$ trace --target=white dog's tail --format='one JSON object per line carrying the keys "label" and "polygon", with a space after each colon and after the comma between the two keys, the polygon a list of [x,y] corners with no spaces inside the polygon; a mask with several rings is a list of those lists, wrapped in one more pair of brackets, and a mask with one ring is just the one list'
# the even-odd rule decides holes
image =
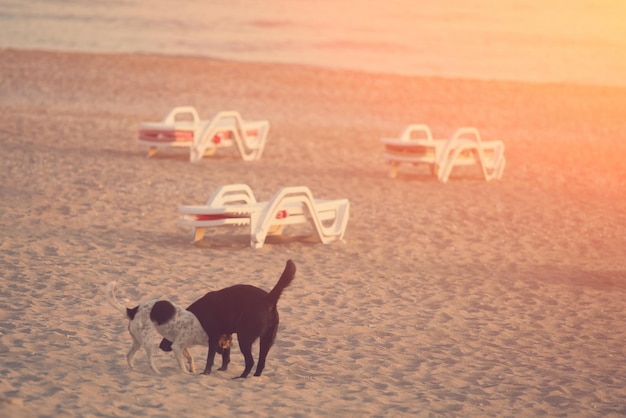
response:
{"label": "white dog's tail", "polygon": [[127,315],[127,308],[119,303],[115,297],[114,292],[115,287],[116,285],[116,281],[111,281],[106,287],[105,294],[108,301],[112,306],[126,315]]}

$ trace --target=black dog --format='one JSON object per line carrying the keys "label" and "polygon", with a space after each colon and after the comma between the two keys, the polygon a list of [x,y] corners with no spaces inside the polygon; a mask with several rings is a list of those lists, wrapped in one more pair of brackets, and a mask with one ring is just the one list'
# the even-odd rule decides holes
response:
{"label": "black dog", "polygon": [[[186,309],[196,315],[209,338],[209,346],[206,366],[202,374],[210,374],[219,345],[220,335],[236,333],[240,349],[245,359],[245,368],[240,377],[244,378],[248,376],[254,364],[252,353],[252,345],[256,339],[260,337],[260,348],[258,364],[254,376],[260,376],[265,366],[266,358],[269,351],[274,342],[277,333],[279,322],[279,315],[277,309],[277,303],[284,289],[290,285],[295,276],[296,267],[292,260],[288,260],[281,276],[274,288],[268,293],[260,288],[250,285],[237,285],[217,291],[209,292]],[[168,340],[162,339],[161,347],[171,344]]]}

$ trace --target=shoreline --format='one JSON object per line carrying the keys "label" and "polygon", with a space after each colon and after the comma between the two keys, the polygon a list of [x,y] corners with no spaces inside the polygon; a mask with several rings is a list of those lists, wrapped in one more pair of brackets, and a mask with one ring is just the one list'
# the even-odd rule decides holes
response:
{"label": "shoreline", "polygon": [[[11,416],[71,415],[238,415],[250,412],[260,416],[395,415],[529,416],[550,415],[620,416],[626,413],[626,341],[624,302],[626,294],[626,165],[625,88],[379,75],[277,64],[247,63],[186,57],[29,51],[0,49],[0,143],[2,147],[0,185],[2,296],[0,304],[0,411]],[[229,371],[205,375],[182,375],[171,355],[160,352],[154,358],[164,375],[152,375],[142,351],[136,355],[136,370],[129,370],[124,357],[131,345],[126,319],[105,302],[104,286],[117,279],[119,301],[128,306],[162,295],[185,307],[208,291],[244,282],[269,290],[289,257],[299,266],[296,278],[279,300],[280,328],[262,377],[234,381],[244,364],[235,341]],[[177,226],[177,205],[203,203],[219,185],[246,182],[263,201],[284,185],[307,185],[317,199],[349,198],[350,219],[344,241],[323,246],[301,229],[252,250],[242,229],[209,230],[201,243],[191,246],[189,232]],[[246,164],[227,151],[192,165],[185,151],[166,151],[149,160],[135,140],[139,123],[158,120],[175,105],[194,105],[202,118],[224,109],[235,109],[248,119],[268,119],[272,125],[262,160]],[[398,135],[406,123],[428,123],[436,136],[446,136],[462,125],[476,125],[484,138],[505,141],[507,163],[502,180],[486,182],[471,168],[456,171],[447,184],[438,183],[425,168],[403,171],[396,180],[389,179],[379,137]],[[193,347],[197,370],[204,369],[205,348]]]}
{"label": "shoreline", "polygon": [[626,89],[626,84],[612,84],[608,82],[589,82],[532,80],[512,79],[493,77],[476,78],[460,76],[456,77],[432,74],[417,74],[382,72],[372,70],[328,67],[321,64],[304,64],[288,62],[279,62],[244,60],[238,60],[207,55],[192,55],[167,53],[143,52],[89,51],[85,50],[25,48],[11,47],[0,47],[0,51],[8,52],[13,51],[19,51],[35,53],[54,54],[100,55],[107,56],[137,56],[203,60],[230,63],[235,63],[243,65],[254,65],[281,66],[306,69],[313,71],[324,71],[350,73],[382,77],[396,77],[445,80],[453,81],[510,83],[553,86],[563,86],[620,89]]}

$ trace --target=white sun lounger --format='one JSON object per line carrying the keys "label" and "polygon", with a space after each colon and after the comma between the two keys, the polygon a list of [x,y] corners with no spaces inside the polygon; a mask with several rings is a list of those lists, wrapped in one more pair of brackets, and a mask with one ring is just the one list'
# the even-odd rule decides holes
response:
{"label": "white sun lounger", "polygon": [[441,182],[447,182],[452,171],[456,167],[461,166],[476,165],[480,166],[484,178],[488,181],[494,179],[501,179],[506,162],[504,155],[505,146],[503,142],[498,140],[486,141],[482,141],[479,133],[477,129],[472,127],[466,127],[458,129],[450,140],[443,149],[438,164],[438,177]]}
{"label": "white sun lounger", "polygon": [[179,206],[179,212],[183,214],[180,220],[180,225],[193,227],[193,243],[203,239],[206,228],[225,225],[250,227],[250,245],[254,248],[262,248],[267,235],[280,235],[286,225],[311,223],[322,243],[327,244],[333,241],[343,239],[349,217],[349,203],[347,199],[328,200],[314,199],[310,190],[304,186],[281,188],[269,201],[257,202],[250,187],[244,184],[233,184],[220,187],[205,205],[193,206]]}
{"label": "white sun lounger", "polygon": [[265,120],[257,121],[244,121],[237,111],[227,111],[219,112],[208,120],[200,120],[196,108],[189,106],[183,106],[172,109],[161,122],[145,122],[140,125],[138,143],[150,147],[148,157],[154,156],[159,148],[166,147],[184,147],[190,149],[190,162],[197,162],[205,156],[213,155],[219,148],[236,146],[241,157],[245,161],[257,160],[261,158],[265,145],[270,126],[269,122]]}
{"label": "white sun lounger", "polygon": [[384,157],[391,165],[390,177],[395,178],[400,168],[401,164],[425,164],[429,165],[433,174],[436,175],[438,160],[448,140],[433,139],[430,129],[427,125],[421,124],[413,124],[406,127],[401,134],[399,138],[382,138],[381,141],[385,146]]}
{"label": "white sun lounger", "polygon": [[453,168],[457,166],[480,165],[485,180],[500,179],[505,166],[504,145],[502,141],[482,141],[477,129],[472,127],[459,128],[450,139],[434,139],[428,125],[418,124],[406,126],[399,138],[384,138],[380,140],[385,146],[384,157],[391,165],[390,177],[395,178],[401,165],[406,164],[416,165],[421,164],[429,165],[433,174],[445,184],[448,180]]}

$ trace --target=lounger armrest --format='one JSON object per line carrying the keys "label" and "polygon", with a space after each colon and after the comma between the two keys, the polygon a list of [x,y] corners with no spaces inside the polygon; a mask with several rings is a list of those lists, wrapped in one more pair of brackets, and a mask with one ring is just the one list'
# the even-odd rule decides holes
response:
{"label": "lounger armrest", "polygon": [[[430,146],[435,142],[429,127],[423,124],[412,124],[405,128],[400,136],[396,138],[381,138],[381,142],[386,145],[396,146],[400,146],[408,144],[419,146]],[[420,133],[419,137],[412,137],[415,132]]]}
{"label": "lounger armrest", "polygon": [[452,138],[453,141],[459,139],[464,139],[471,140],[479,144],[481,143],[481,139],[480,135],[478,131],[475,127],[462,127],[457,129]]}
{"label": "lounger armrest", "polygon": [[504,149],[504,145],[503,141],[497,140],[491,140],[489,141],[482,141],[481,143],[483,147],[483,149]]}
{"label": "lounger armrest", "polygon": [[435,141],[431,139],[430,140],[426,139],[414,139],[406,140],[398,138],[381,138],[381,142],[386,145],[392,146],[403,147],[420,146],[429,147],[438,146],[439,144]]}
{"label": "lounger armrest", "polygon": [[197,122],[200,120],[197,112],[195,108],[191,106],[181,106],[173,108],[163,119],[163,123],[172,124],[176,122],[176,117],[181,115],[190,114],[192,118],[192,122]]}
{"label": "lounger armrest", "polygon": [[176,131],[187,131],[194,132],[196,127],[194,123],[189,121],[182,121],[178,122],[167,123],[163,122],[144,122],[140,124],[139,131],[161,131],[165,132]]}
{"label": "lounger armrest", "polygon": [[419,139],[424,139],[432,142],[433,138],[430,128],[424,124],[411,124],[406,127],[399,138],[402,140],[408,141],[412,140],[412,135],[415,133],[419,133],[421,134]]}
{"label": "lounger armrest", "polygon": [[253,205],[228,205],[221,207],[213,207],[204,205],[186,206],[178,206],[178,212],[187,215],[217,215],[235,217],[249,217],[252,213],[257,212],[263,208],[263,205],[255,204]]}
{"label": "lounger armrest", "polygon": [[503,152],[504,148],[503,142],[498,140],[483,141],[477,129],[473,127],[463,127],[458,129],[453,137],[452,142],[456,144],[465,141],[469,141],[476,144],[476,148],[482,152],[492,150],[490,151],[502,150],[499,152]]}
{"label": "lounger armrest", "polygon": [[181,205],[177,207],[179,213],[194,215],[203,214],[224,214],[224,208],[220,207],[216,208],[205,205]]}
{"label": "lounger armrest", "polygon": [[215,121],[214,127],[219,128],[228,128],[235,129],[240,128],[243,134],[248,130],[256,130],[269,128],[269,121],[265,120],[244,120],[239,112],[231,110],[227,111],[221,111],[214,115],[211,121]]}
{"label": "lounger armrest", "polygon": [[477,129],[473,127],[461,127],[456,130],[450,139],[447,140],[443,148],[443,152],[438,156],[438,165],[443,165],[445,160],[447,160],[451,154],[456,153],[457,148],[467,147],[468,146],[463,144],[469,142],[477,147],[480,147],[480,136]]}
{"label": "lounger armrest", "polygon": [[245,120],[244,119],[243,124],[244,129],[249,130],[255,130],[264,129],[268,128],[270,124],[268,120]]}
{"label": "lounger armrest", "polygon": [[245,184],[230,184],[219,187],[207,202],[207,206],[220,207],[225,205],[240,204],[256,204],[257,201],[250,187]]}

